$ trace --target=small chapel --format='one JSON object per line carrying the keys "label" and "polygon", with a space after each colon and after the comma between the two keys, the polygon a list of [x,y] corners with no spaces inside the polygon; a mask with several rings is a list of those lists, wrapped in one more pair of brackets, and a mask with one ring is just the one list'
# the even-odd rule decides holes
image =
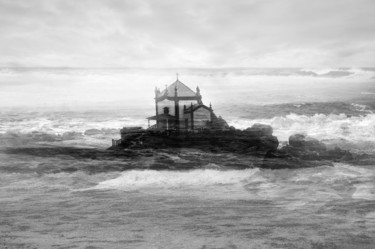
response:
{"label": "small chapel", "polygon": [[[149,129],[166,130],[189,131],[197,131],[206,129],[225,130],[229,128],[229,127],[225,120],[215,115],[211,104],[208,106],[203,103],[199,87],[197,86],[195,92],[179,80],[177,74],[177,80],[168,86],[162,91],[156,87],[155,90],[155,107],[156,115],[147,118],[149,123]],[[150,120],[156,121],[156,125],[150,126]]]}

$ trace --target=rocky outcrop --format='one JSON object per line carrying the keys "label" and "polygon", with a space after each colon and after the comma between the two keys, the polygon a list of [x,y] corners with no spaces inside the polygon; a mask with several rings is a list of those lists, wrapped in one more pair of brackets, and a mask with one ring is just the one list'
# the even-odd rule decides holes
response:
{"label": "rocky outcrop", "polygon": [[229,128],[229,126],[227,122],[220,116],[218,118],[213,112],[212,119],[211,129],[218,130],[224,130]]}
{"label": "rocky outcrop", "polygon": [[316,139],[300,134],[294,134],[289,137],[289,144],[283,147],[275,152],[271,152],[266,155],[262,166],[260,167],[273,169],[286,168],[301,168],[321,166],[332,166],[334,162],[347,162],[354,159],[352,154],[348,151],[343,150],[337,147],[329,150],[325,144]]}
{"label": "rocky outcrop", "polygon": [[260,154],[264,155],[270,151],[276,151],[279,143],[277,137],[272,135],[272,127],[267,125],[256,124],[245,130],[229,129],[224,131],[222,130],[212,130],[210,129],[193,132],[186,132],[145,130],[137,127],[132,129],[121,129],[121,141],[110,148],[111,149],[126,148],[134,149],[157,148],[197,148],[206,151],[224,151],[245,154]]}
{"label": "rocky outcrop", "polygon": [[[349,162],[360,159],[365,162],[373,160],[362,156],[361,158],[352,154],[348,151],[336,147],[332,149],[328,149],[326,145],[320,141],[302,134],[295,134],[289,137],[289,143],[278,150],[279,142],[277,137],[273,136],[273,130],[271,126],[262,124],[256,124],[244,130],[239,130],[232,127],[224,131],[210,129],[193,132],[160,131],[152,130],[146,130],[139,127],[129,128],[121,130],[121,139],[114,143],[110,150],[113,150],[120,154],[124,151],[140,151],[149,149],[158,150],[162,149],[177,151],[184,149],[197,149],[202,152],[213,153],[233,153],[240,157],[248,157],[248,167],[258,167],[270,169],[279,169],[290,168],[294,169],[301,168],[321,166],[332,166],[334,162]],[[245,167],[247,166],[242,164],[243,160],[240,165]]]}
{"label": "rocky outcrop", "polygon": [[252,126],[252,127],[245,129],[245,131],[254,133],[255,134],[261,137],[264,136],[272,136],[273,132],[273,128],[269,125],[261,124],[257,123]]}
{"label": "rocky outcrop", "polygon": [[325,152],[327,149],[326,145],[318,140],[310,137],[308,137],[302,134],[294,134],[296,135],[291,135],[289,138],[289,145],[295,149],[302,150],[310,151]]}

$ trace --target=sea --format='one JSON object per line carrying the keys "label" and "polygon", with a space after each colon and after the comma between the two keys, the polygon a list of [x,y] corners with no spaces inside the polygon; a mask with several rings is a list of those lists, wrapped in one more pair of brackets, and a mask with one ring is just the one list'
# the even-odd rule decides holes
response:
{"label": "sea", "polygon": [[[0,248],[83,248],[87,249],[112,248],[193,248],[202,249],[225,248],[338,248],[375,248],[375,162],[346,164],[332,161],[329,165],[311,168],[270,170],[253,167],[249,158],[248,167],[240,169],[229,167],[227,155],[183,149],[174,152],[162,151],[146,160],[99,157],[92,151],[105,151],[111,144],[111,139],[120,139],[119,130],[125,126],[148,126],[146,117],[154,115],[154,87],[163,89],[177,79],[194,89],[199,86],[205,105],[211,104],[216,114],[238,129],[244,129],[258,123],[271,125],[282,147],[287,144],[290,135],[301,133],[319,140],[332,148],[336,146],[359,155],[375,155],[375,68],[369,68],[184,68],[162,69],[134,68],[0,68]],[[201,163],[196,169],[176,170],[152,170],[148,168],[154,157],[167,158],[170,164]]]}

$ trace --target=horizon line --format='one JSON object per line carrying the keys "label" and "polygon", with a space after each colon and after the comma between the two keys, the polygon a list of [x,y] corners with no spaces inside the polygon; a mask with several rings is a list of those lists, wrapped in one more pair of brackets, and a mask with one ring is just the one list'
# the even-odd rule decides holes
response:
{"label": "horizon line", "polygon": [[375,65],[370,67],[368,66],[349,66],[341,67],[343,66],[337,67],[329,66],[323,67],[325,66],[319,67],[303,67],[305,66],[297,67],[250,67],[245,66],[237,67],[233,66],[217,67],[130,67],[126,66],[122,67],[118,66],[114,67],[96,67],[98,66],[93,67],[71,66],[0,66],[0,69],[57,69],[131,69],[154,70],[172,70],[191,69],[195,70],[204,69],[301,69],[305,68],[318,69],[328,69],[326,68],[335,69],[351,69],[355,68],[368,69],[375,69]]}

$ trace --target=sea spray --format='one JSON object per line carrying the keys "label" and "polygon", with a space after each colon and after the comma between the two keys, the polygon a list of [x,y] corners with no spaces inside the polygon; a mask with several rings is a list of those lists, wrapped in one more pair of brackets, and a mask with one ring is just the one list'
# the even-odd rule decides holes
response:
{"label": "sea spray", "polygon": [[[98,112],[82,113],[72,113],[66,114],[68,118],[63,118],[63,114],[59,112],[47,113],[36,113],[32,114],[28,113],[13,114],[7,113],[0,117],[0,146],[9,146],[33,143],[46,143],[56,145],[61,144],[104,148],[110,146],[111,139],[115,138],[119,138],[119,130],[124,126],[145,126],[146,120],[136,117],[119,115],[117,111],[112,111],[107,113]],[[255,119],[241,118],[232,118],[227,119],[228,123],[238,129],[246,129],[256,123],[270,124],[273,128],[274,134],[282,144],[286,143],[290,135],[301,133],[317,139],[334,146],[338,146],[344,149],[362,153],[372,153],[375,149],[375,114],[365,113],[363,115],[351,116],[343,113],[341,114],[327,114],[303,115],[291,114],[284,116],[277,116],[270,118],[259,118]]]}
{"label": "sea spray", "polygon": [[350,149],[350,146],[357,151],[370,152],[375,150],[375,114],[369,114],[362,116],[352,116],[350,117],[345,114],[331,114],[327,115],[321,114],[316,114],[312,116],[292,114],[285,116],[279,116],[268,119],[255,119],[251,120],[247,119],[243,119],[229,120],[229,124],[241,129],[247,128],[256,123],[261,123],[270,125],[273,127],[274,135],[277,136],[280,142],[287,142],[290,136],[297,133],[301,133],[320,140],[325,140],[325,142],[332,142],[337,145],[350,144],[344,147],[346,149]]}

